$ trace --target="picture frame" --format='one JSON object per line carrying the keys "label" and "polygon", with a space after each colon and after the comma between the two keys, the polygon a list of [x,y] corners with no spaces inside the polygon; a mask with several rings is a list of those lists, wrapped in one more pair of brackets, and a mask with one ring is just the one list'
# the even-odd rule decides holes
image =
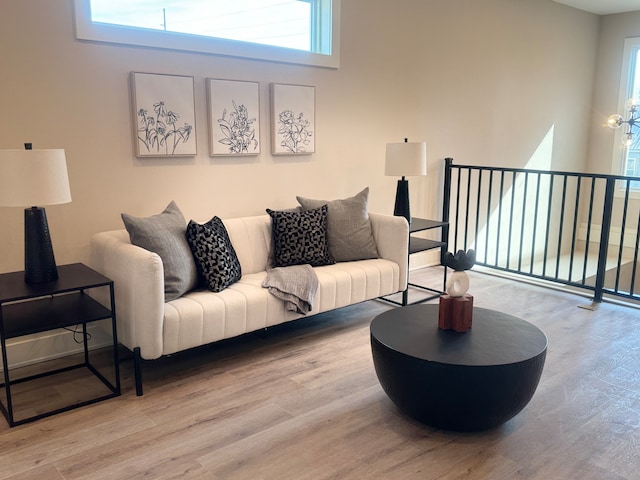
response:
{"label": "picture frame", "polygon": [[315,124],[315,86],[277,84],[273,83],[271,87],[272,139],[272,155],[303,155],[315,153],[315,141],[316,137]]}
{"label": "picture frame", "polygon": [[170,157],[193,156],[197,154],[195,105],[194,88],[194,77],[188,76],[135,72],[131,72],[130,77],[136,157]]}
{"label": "picture frame", "polygon": [[209,126],[210,156],[235,156],[256,155],[260,154],[261,147],[260,140],[260,99],[258,82],[208,78],[206,81],[207,89]]}

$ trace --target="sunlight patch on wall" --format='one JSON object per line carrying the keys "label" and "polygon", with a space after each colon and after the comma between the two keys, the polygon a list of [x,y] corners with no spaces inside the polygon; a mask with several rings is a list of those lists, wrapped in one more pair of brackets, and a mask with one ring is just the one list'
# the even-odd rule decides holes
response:
{"label": "sunlight patch on wall", "polygon": [[[536,261],[550,246],[546,234],[548,225],[558,213],[549,211],[549,199],[551,189],[556,190],[559,185],[552,185],[549,175],[534,175],[524,172],[496,172],[491,175],[486,174],[481,178],[470,178],[471,189],[468,194],[471,199],[476,199],[481,203],[480,214],[466,222],[477,223],[477,232],[467,248],[474,248],[479,262],[496,264],[509,268],[521,267]],[[555,128],[552,124],[523,168],[528,170],[549,171],[552,165]],[[557,244],[550,247],[557,248]],[[476,230],[474,225],[471,230]]]}
{"label": "sunlight patch on wall", "polygon": [[546,170],[550,170],[552,165],[553,151],[554,135],[555,125],[552,125],[524,168],[529,169]]}

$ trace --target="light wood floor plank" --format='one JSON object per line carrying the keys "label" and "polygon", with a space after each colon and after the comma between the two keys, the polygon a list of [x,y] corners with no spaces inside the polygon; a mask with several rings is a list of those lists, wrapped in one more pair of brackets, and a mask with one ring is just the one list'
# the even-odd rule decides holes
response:
{"label": "light wood floor plank", "polygon": [[[475,305],[505,311],[538,325],[550,340],[546,364],[538,390],[526,409],[504,425],[486,432],[464,433],[440,431],[416,422],[399,412],[380,387],[373,368],[369,340],[369,324],[375,316],[393,307],[375,300],[143,365],[145,396],[135,397],[130,358],[122,362],[123,396],[12,429],[0,421],[0,479],[133,479],[284,480],[360,479],[623,480],[640,479],[640,310],[604,302],[594,312],[577,306],[590,304],[588,298],[470,271]],[[37,411],[43,398],[42,390],[25,388],[20,399],[26,400],[26,411]],[[427,269],[412,273],[413,281],[439,286],[441,270]],[[52,385],[51,399],[74,398],[69,385]]]}

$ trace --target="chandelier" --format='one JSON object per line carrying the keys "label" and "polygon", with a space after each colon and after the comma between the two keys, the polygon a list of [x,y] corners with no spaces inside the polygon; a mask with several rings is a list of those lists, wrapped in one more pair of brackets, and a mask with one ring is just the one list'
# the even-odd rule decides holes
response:
{"label": "chandelier", "polygon": [[633,127],[640,127],[640,99],[633,97],[628,100],[625,104],[625,110],[629,113],[629,117],[626,121],[620,114],[613,114],[608,117],[607,123],[610,128],[615,129],[620,127],[624,124],[629,125],[622,137],[622,142],[626,147],[630,147],[636,139],[633,132]]}

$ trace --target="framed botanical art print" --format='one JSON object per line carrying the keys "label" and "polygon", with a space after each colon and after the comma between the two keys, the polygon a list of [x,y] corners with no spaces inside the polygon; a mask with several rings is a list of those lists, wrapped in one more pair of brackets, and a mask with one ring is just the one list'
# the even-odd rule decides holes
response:
{"label": "framed botanical art print", "polygon": [[155,157],[196,156],[196,149],[194,79],[189,76],[169,75],[131,72],[131,86],[134,117],[136,154],[139,157]]}
{"label": "framed botanical art print", "polygon": [[272,84],[271,89],[272,115],[272,154],[277,155],[287,155],[310,154],[315,152],[315,87],[311,86]]}
{"label": "framed botanical art print", "polygon": [[224,155],[231,156],[256,155],[260,153],[259,82],[212,79],[207,79],[210,151],[211,156]]}

